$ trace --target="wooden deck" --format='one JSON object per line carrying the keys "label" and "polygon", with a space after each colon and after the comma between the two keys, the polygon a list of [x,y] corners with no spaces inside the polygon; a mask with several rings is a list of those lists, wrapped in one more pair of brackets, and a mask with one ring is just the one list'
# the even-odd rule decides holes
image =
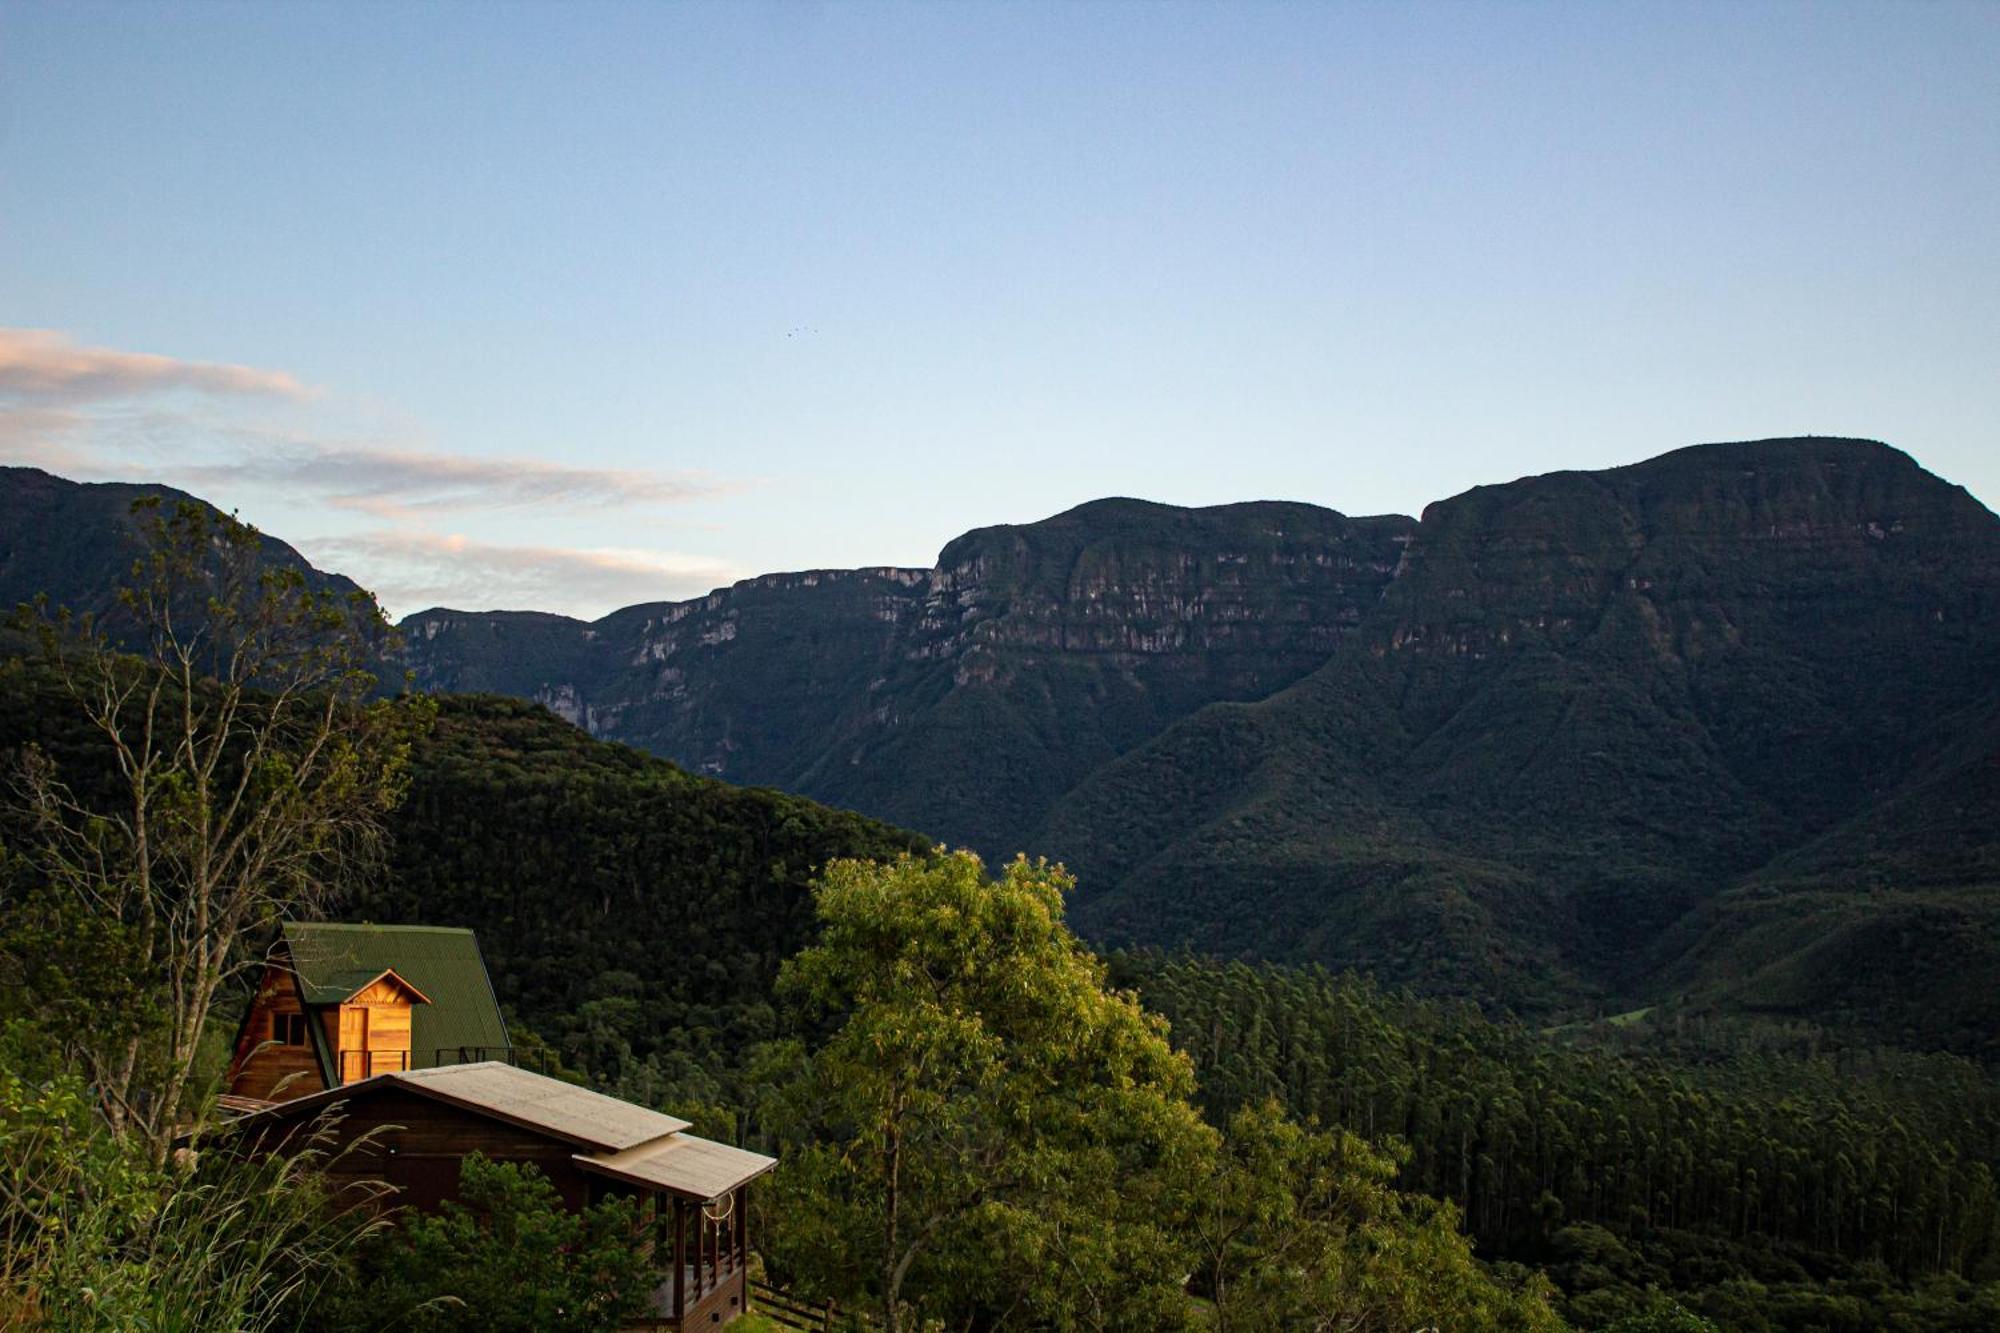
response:
{"label": "wooden deck", "polygon": [[748,1290],[743,1269],[732,1264],[698,1276],[692,1267],[683,1269],[682,1278],[688,1285],[688,1305],[684,1314],[677,1320],[673,1314],[676,1304],[675,1278],[671,1273],[652,1291],[649,1313],[621,1326],[628,1330],[657,1330],[669,1333],[716,1327],[731,1321],[745,1310]]}

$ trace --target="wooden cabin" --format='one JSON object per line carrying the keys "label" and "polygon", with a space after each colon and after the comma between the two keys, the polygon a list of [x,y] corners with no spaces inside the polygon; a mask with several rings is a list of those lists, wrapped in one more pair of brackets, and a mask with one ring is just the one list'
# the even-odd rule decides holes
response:
{"label": "wooden cabin", "polygon": [[227,1082],[229,1096],[239,1105],[288,1100],[388,1073],[491,1059],[510,1060],[512,1052],[501,1013],[472,931],[424,926],[287,923],[268,956],[237,1037]]}
{"label": "wooden cabin", "polygon": [[[654,1258],[661,1275],[647,1315],[626,1327],[680,1332],[724,1324],[746,1309],[749,1184],[776,1164],[773,1158],[686,1134],[689,1122],[499,1062],[382,1072],[364,1080],[272,1104],[235,1122],[257,1151],[281,1151],[309,1140],[316,1126],[333,1138],[316,1145],[329,1151],[326,1170],[337,1182],[383,1181],[395,1188],[394,1201],[426,1211],[457,1195],[461,1159],[475,1150],[496,1161],[532,1164],[549,1178],[568,1207],[580,1209],[612,1195],[636,1198],[639,1220],[634,1242]],[[336,1121],[316,1122],[318,1112],[338,1104],[342,1113]]]}

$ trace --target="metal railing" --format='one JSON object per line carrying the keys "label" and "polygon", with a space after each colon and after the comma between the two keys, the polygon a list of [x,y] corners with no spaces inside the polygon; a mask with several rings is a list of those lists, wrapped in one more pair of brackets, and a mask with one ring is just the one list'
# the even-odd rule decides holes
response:
{"label": "metal railing", "polygon": [[545,1074],[553,1074],[556,1064],[554,1052],[540,1049],[523,1051],[510,1046],[455,1046],[430,1048],[417,1054],[430,1056],[427,1061],[419,1061],[418,1067],[431,1067],[490,1061],[497,1061]]}

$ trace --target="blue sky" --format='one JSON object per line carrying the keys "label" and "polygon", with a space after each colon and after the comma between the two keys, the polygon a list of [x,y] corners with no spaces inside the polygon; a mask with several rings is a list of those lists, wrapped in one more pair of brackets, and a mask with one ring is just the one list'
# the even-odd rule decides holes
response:
{"label": "blue sky", "polygon": [[390,608],[528,606],[590,614],[775,568],[924,563],[968,527],[1030,520],[1109,493],[1191,504],[1288,497],[1359,513],[1408,511],[1472,485],[1558,468],[1611,466],[1700,441],[1812,432],[1883,437],[1993,505],[2000,484],[2000,5],[1457,5],[43,5],[12,0],[0,20],[0,457],[83,478],[162,479],[192,488],[381,590]]}

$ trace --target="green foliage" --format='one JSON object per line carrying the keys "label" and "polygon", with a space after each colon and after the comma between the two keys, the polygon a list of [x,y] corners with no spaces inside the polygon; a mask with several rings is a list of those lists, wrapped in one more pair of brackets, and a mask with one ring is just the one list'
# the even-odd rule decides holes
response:
{"label": "green foliage", "polygon": [[[1977,1067],[1949,1057],[1811,1047],[1814,1038],[1713,1030],[1654,1014],[1650,1024],[1569,1031],[1558,1036],[1484,1019],[1475,1009],[1385,992],[1365,980],[1318,971],[1117,955],[1112,974],[1170,1020],[1175,1042],[1196,1060],[1203,1104],[1213,1118],[1274,1095],[1298,1115],[1408,1146],[1402,1184],[1454,1204],[1487,1253],[1545,1267],[1565,1291],[1567,1312],[1585,1327],[1634,1313],[1655,1287],[1736,1329],[1737,1311],[1710,1311],[1734,1281],[1758,1282],[1774,1304],[1874,1273],[1873,1285],[1850,1286],[1844,1299],[1882,1320],[1904,1300],[1934,1309],[2000,1289],[2000,1206],[1993,1183],[2000,1152],[2000,1086]],[[1811,1329],[1810,1321],[1767,1324],[1771,1329]]]}
{"label": "green foliage", "polygon": [[183,1152],[163,1166],[154,1164],[142,1141],[109,1133],[89,1090],[75,1074],[59,1072],[50,1045],[18,1023],[0,1037],[0,1325],[115,1333],[144,1328],[174,1333],[295,1327],[322,1293],[338,1282],[348,1255],[373,1224],[365,1211],[333,1206],[316,1173],[323,1154],[314,1146],[295,1157],[244,1162],[219,1148]]}
{"label": "green foliage", "polygon": [[1274,1100],[1239,1111],[1231,1120],[1225,1146],[1198,1220],[1207,1262],[1202,1276],[1213,1299],[1215,1330],[1475,1328],[1543,1332],[1565,1328],[1548,1303],[1553,1290],[1538,1276],[1509,1284],[1476,1262],[1451,1205],[1393,1189],[1398,1162],[1346,1130],[1318,1131],[1289,1120]]}
{"label": "green foliage", "polygon": [[448,1202],[434,1215],[403,1214],[363,1253],[359,1283],[321,1313],[316,1325],[329,1330],[371,1327],[422,1330],[492,1330],[496,1333],[597,1333],[618,1328],[624,1320],[642,1311],[657,1276],[649,1253],[639,1240],[632,1200],[612,1197],[578,1213],[567,1209],[548,1180],[534,1166],[490,1162],[475,1152],[461,1161],[461,1203]]}
{"label": "green foliage", "polygon": [[1623,1317],[1604,1327],[1601,1333],[1722,1333],[1720,1326],[1664,1297],[1654,1297],[1642,1311]]}
{"label": "green foliage", "polygon": [[1206,1288],[1216,1329],[1469,1327],[1560,1330],[1544,1281],[1517,1273],[1502,1277],[1476,1261],[1451,1206],[1394,1189],[1397,1163],[1353,1134],[1300,1127],[1269,1102],[1234,1117],[1226,1141],[1194,1115],[1188,1064],[1129,993],[1107,989],[1105,969],[1062,926],[1066,874],[1019,858],[994,881],[970,852],[886,864],[834,863],[817,891],[822,937],[786,966],[782,984],[840,1021],[832,1036],[810,1053],[798,1042],[764,1049],[763,1076],[781,1080],[763,1118],[782,1131],[784,1158],[767,1196],[763,1234],[771,1265],[817,1295],[879,1306],[893,1329],[902,1318],[978,1327],[1014,1319],[1032,1327],[1158,1329],[1186,1326],[1196,1313],[1184,1291],[1190,1271]]}
{"label": "green foliage", "polygon": [[[11,856],[0,845],[0,1023],[32,1020],[41,1039],[62,1050],[145,1048],[160,1041],[167,1023],[157,978],[151,973],[135,926],[102,913],[77,912],[72,896],[49,884],[26,858]],[[0,691],[17,673],[0,664]]]}
{"label": "green foliage", "polygon": [[475,926],[497,992],[512,1013],[555,1047],[562,1061],[605,1089],[646,1104],[693,1108],[748,1101],[736,1077],[744,1050],[782,1030],[772,991],[781,961],[805,944],[814,929],[809,882],[822,865],[838,857],[886,857],[924,845],[916,836],[796,797],[702,779],[629,748],[594,740],[538,707],[490,697],[440,699],[435,727],[412,750],[409,795],[390,819],[390,873],[351,901],[348,915],[380,922]]}
{"label": "green foliage", "polygon": [[840,1022],[785,1100],[793,1118],[766,1244],[773,1264],[819,1295],[879,1304],[892,1331],[905,1312],[957,1326],[1003,1316],[1055,1328],[1172,1327],[1187,1317],[1180,1286],[1189,1259],[1179,1227],[1214,1140],[1190,1104],[1191,1070],[1130,996],[1105,990],[1103,970],[1061,924],[1066,877],[1047,864],[1015,860],[995,882],[971,852],[874,864],[844,860],[828,866],[815,895],[823,930],[818,941],[786,964],[782,984]]}

